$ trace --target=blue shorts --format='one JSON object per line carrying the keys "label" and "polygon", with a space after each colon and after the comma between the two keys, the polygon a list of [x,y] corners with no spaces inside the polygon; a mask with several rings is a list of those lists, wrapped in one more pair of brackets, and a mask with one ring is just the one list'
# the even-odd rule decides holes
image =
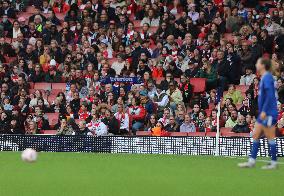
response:
{"label": "blue shorts", "polygon": [[266,127],[271,127],[275,125],[276,125],[277,121],[277,118],[275,118],[271,116],[267,116],[265,120],[263,120],[259,117],[261,116],[258,116],[257,121],[257,122]]}

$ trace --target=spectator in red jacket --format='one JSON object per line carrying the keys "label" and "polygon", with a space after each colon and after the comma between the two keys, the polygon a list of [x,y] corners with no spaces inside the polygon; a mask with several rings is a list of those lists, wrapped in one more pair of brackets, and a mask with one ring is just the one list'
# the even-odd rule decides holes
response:
{"label": "spectator in red jacket", "polygon": [[134,97],[133,99],[132,97],[132,103],[130,107],[128,109],[128,113],[132,120],[132,131],[135,136],[136,134],[136,132],[142,129],[143,129],[146,113],[146,111],[144,107],[141,104],[139,100],[139,99]]}
{"label": "spectator in red jacket", "polygon": [[64,13],[64,14],[68,12],[70,8],[70,6],[63,0],[56,0],[53,5],[53,10],[56,14],[59,13]]}

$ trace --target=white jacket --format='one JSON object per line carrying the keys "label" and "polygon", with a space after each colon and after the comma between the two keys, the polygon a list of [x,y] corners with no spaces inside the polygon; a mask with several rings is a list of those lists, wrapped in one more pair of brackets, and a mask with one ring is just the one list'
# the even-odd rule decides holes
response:
{"label": "white jacket", "polygon": [[92,133],[97,136],[103,136],[108,134],[108,129],[106,125],[102,122],[99,120],[97,121],[91,121],[91,122],[87,124],[87,126]]}

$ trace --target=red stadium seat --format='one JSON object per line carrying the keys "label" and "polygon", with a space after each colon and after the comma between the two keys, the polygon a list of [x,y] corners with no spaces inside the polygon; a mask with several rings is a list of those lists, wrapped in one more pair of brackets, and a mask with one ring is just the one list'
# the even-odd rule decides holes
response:
{"label": "red stadium seat", "polygon": [[151,132],[149,131],[137,131],[136,134],[138,136],[150,136],[151,134]]}
{"label": "red stadium seat", "polygon": [[66,90],[66,83],[53,83],[51,84],[53,91],[54,89],[61,90],[63,91],[61,92],[65,92]]}
{"label": "red stadium seat", "polygon": [[248,133],[238,133],[230,132],[226,132],[221,135],[224,137],[250,137],[250,134]]}
{"label": "red stadium seat", "polygon": [[43,134],[50,135],[56,135],[57,131],[55,130],[42,130]]}
{"label": "red stadium seat", "polygon": [[231,132],[232,128],[221,127],[223,128],[220,129],[221,134],[222,136],[224,132],[225,133]]}
{"label": "red stadium seat", "polygon": [[171,131],[170,136],[186,136],[189,135],[185,132],[172,132]]}
{"label": "red stadium seat", "polygon": [[187,132],[188,136],[197,136],[204,137],[205,136],[205,132],[188,132],[188,134]]}
{"label": "red stadium seat", "polygon": [[28,82],[29,84],[30,89],[34,89],[34,83],[32,82]]}
{"label": "red stadium seat", "polygon": [[46,83],[42,82],[44,83],[35,83],[34,88],[34,89],[45,90],[51,90],[51,83]]}
{"label": "red stadium seat", "polygon": [[216,137],[216,132],[206,132],[205,136],[206,135],[208,137]]}
{"label": "red stadium seat", "polygon": [[201,93],[205,91],[206,87],[206,79],[204,78],[191,78],[190,81],[190,83],[193,87],[193,92],[196,93]]}
{"label": "red stadium seat", "polygon": [[50,91],[50,95],[56,95],[61,92],[65,93],[64,92],[66,91],[59,89],[53,89]]}

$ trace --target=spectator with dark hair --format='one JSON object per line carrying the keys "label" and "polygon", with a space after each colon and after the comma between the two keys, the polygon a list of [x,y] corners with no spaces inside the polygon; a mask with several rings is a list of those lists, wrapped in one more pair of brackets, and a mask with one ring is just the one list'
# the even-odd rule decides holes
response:
{"label": "spectator with dark hair", "polygon": [[117,120],[111,112],[110,110],[106,109],[105,113],[105,117],[102,120],[102,121],[108,128],[108,132],[111,134],[115,135],[119,135],[120,133],[119,122],[120,124],[119,120]]}
{"label": "spectator with dark hair", "polygon": [[232,110],[230,114],[230,116],[228,120],[226,122],[225,127],[232,128],[237,124],[238,115],[237,110]]}
{"label": "spectator with dark hair", "polygon": [[68,122],[66,116],[61,116],[60,120],[59,118],[60,122],[60,125],[58,129],[57,130],[57,135],[72,135],[72,134],[74,131],[72,127]]}
{"label": "spectator with dark hair", "polygon": [[272,52],[273,45],[274,41],[273,42],[273,37],[269,35],[267,30],[265,29],[263,29],[260,34],[261,38],[260,43],[262,45],[263,49],[263,53],[266,53],[271,54]]}
{"label": "spectator with dark hair", "polygon": [[15,19],[16,17],[16,13],[13,7],[11,7],[11,2],[7,0],[4,0],[2,6],[0,10],[0,16],[6,15],[10,18],[11,18]]}
{"label": "spectator with dark hair", "polygon": [[177,122],[176,123],[174,115],[171,115],[169,119],[169,123],[165,126],[165,131],[170,132],[179,132],[179,126]]}

